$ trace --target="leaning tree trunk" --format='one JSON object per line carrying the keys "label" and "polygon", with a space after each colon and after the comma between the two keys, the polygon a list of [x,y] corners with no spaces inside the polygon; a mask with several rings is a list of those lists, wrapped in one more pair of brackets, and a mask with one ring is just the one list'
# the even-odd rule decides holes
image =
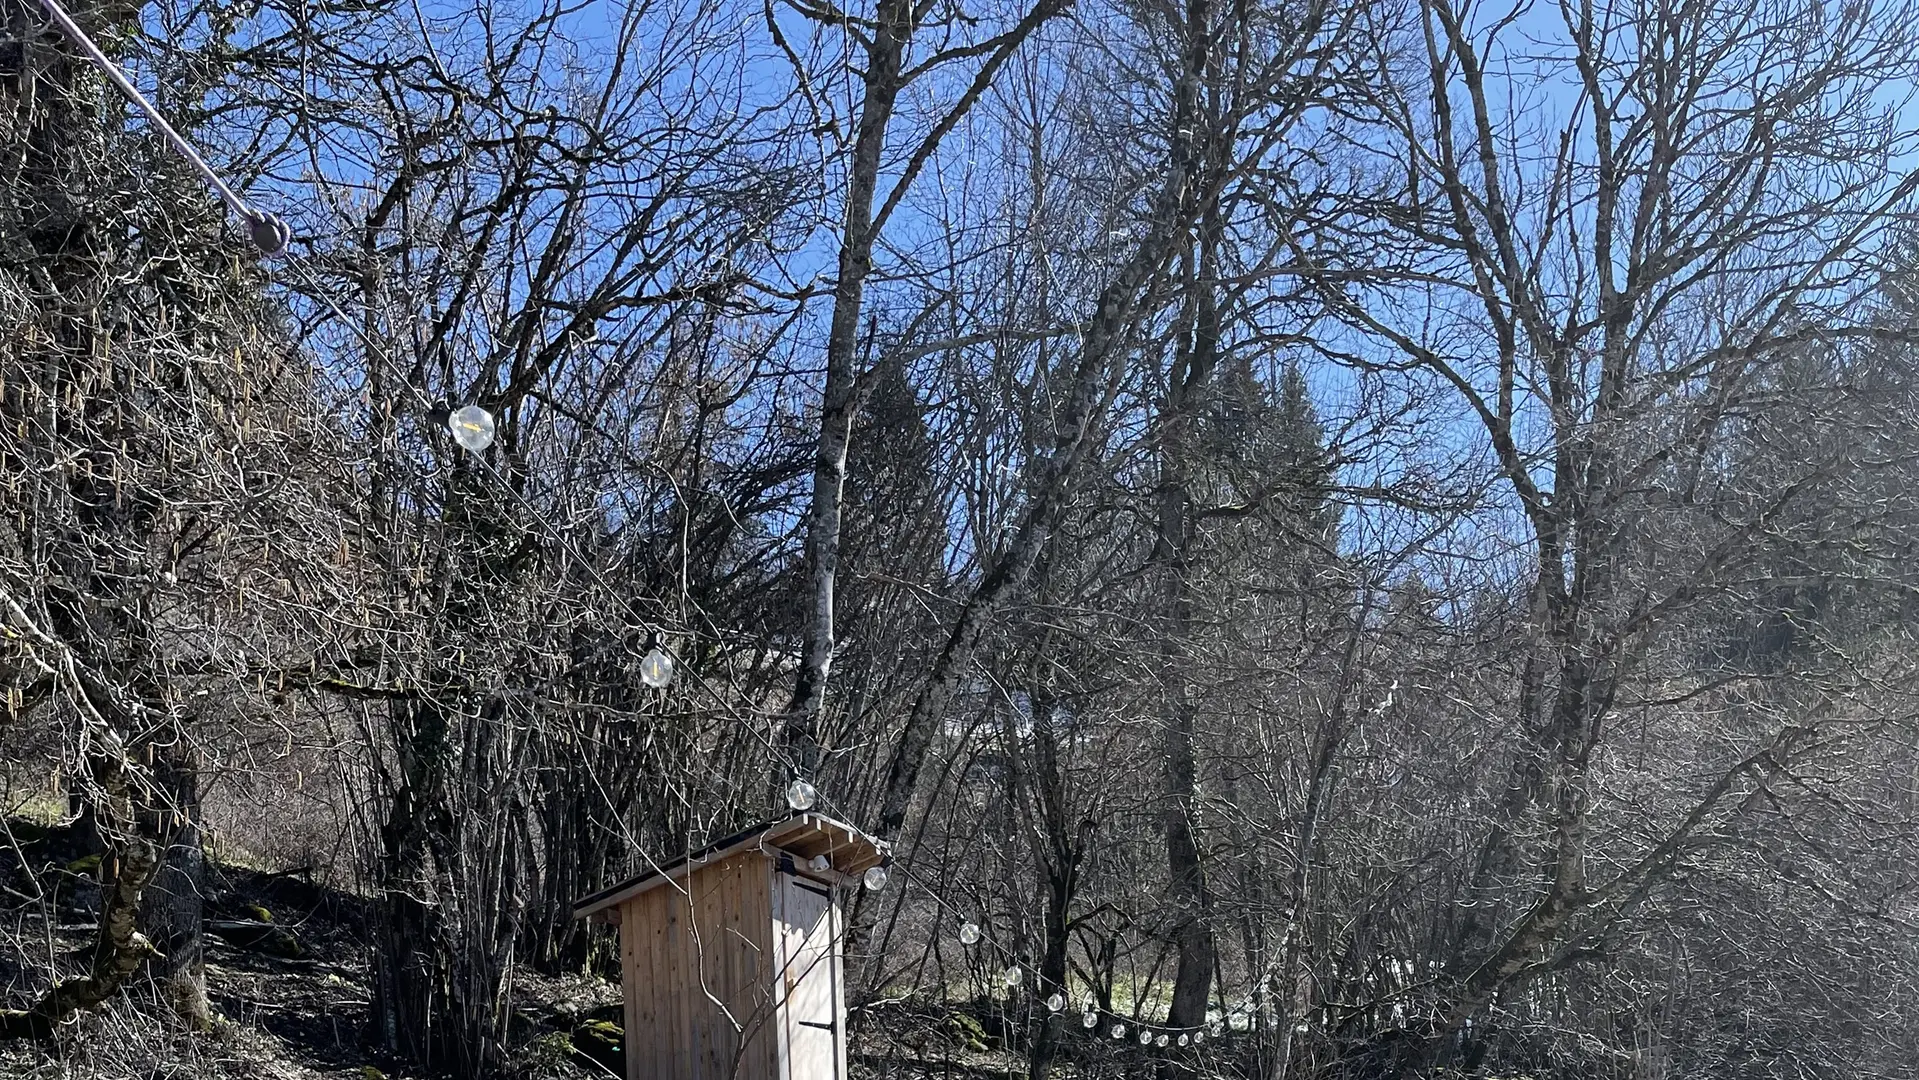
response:
{"label": "leaning tree trunk", "polygon": [[848,453],[859,404],[856,365],[859,326],[866,280],[871,271],[877,230],[874,208],[888,128],[904,78],[902,68],[916,21],[915,5],[908,0],[880,0],[863,78],[864,97],[854,144],[826,352],[825,385],[806,526],[806,560],[809,589],[801,661],[782,736],[798,770],[812,776],[819,764],[819,726],[835,645],[835,602]]}
{"label": "leaning tree trunk", "polygon": [[154,847],[131,831],[132,815],[126,797],[127,764],[117,748],[99,763],[106,800],[119,805],[107,815],[128,829],[110,842],[111,857],[102,861],[102,904],[96,941],[86,974],[58,982],[27,1010],[0,1010],[0,1040],[15,1038],[49,1039],[73,1015],[107,1002],[138,969],[153,951],[137,927],[142,894],[153,875],[156,862]]}

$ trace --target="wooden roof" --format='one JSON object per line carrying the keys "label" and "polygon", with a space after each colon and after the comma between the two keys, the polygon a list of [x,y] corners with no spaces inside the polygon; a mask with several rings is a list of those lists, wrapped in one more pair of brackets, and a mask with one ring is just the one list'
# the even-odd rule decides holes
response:
{"label": "wooden roof", "polygon": [[606,912],[634,896],[683,877],[690,871],[746,851],[759,851],[770,856],[788,852],[803,864],[817,855],[827,855],[834,873],[852,878],[889,858],[889,845],[832,818],[809,812],[755,826],[668,862],[577,901],[573,913],[575,918],[588,918]]}

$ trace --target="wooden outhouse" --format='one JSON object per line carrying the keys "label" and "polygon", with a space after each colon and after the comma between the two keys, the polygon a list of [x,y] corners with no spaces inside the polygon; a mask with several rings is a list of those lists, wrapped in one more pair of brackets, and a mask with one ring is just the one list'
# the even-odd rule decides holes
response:
{"label": "wooden outhouse", "polygon": [[822,814],[804,813],[737,834],[577,902],[574,915],[616,923],[620,930],[627,1080],[844,1080],[848,1076],[842,951],[843,922],[835,890],[857,886],[864,872],[886,860],[886,845]]}

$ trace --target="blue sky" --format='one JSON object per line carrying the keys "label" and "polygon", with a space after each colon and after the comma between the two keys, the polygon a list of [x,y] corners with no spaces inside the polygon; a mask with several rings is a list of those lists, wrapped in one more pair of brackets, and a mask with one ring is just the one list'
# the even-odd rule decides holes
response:
{"label": "blue sky", "polygon": [[[685,62],[654,88],[659,108],[714,126],[731,125],[748,134],[782,123],[802,107],[791,98],[794,71],[770,39],[759,8],[744,4],[702,8],[690,0],[653,6],[629,39],[628,57],[677,51]],[[1070,32],[1062,24],[1038,58],[1010,72],[997,91],[956,129],[887,230],[886,246],[909,263],[917,250],[940,263],[951,227],[991,234],[1019,212],[1022,189],[1009,85],[1018,77],[1041,87],[1090,74],[1056,66],[1063,56],[1097,57],[1081,40],[1077,52],[1060,48]],[[1537,154],[1550,154],[1554,134],[1581,102],[1560,11],[1553,5],[1535,3],[1471,8],[1481,27],[1511,17],[1484,58],[1504,92],[1494,100],[1495,121],[1523,115]],[[843,180],[843,145],[828,135],[781,149],[793,162],[810,163],[819,184],[768,238],[781,255],[761,262],[762,273],[778,268],[789,288],[821,280],[830,269]],[[1393,482],[1429,470],[1484,462],[1484,437],[1457,404],[1445,405],[1441,396],[1409,416],[1398,438],[1377,444],[1347,475],[1355,483]],[[562,19],[565,41],[556,36],[523,93],[529,104],[562,94],[570,80],[605,68],[612,60],[622,5],[592,1]],[[812,86],[812,105],[843,125],[857,103],[857,88],[840,63],[847,37],[776,7],[784,35],[810,68],[830,75]],[[450,64],[479,45],[478,27],[468,7],[433,0],[382,22],[394,36],[394,53],[438,54]],[[1337,428],[1361,415],[1401,408],[1417,380],[1367,383],[1346,367],[1308,361],[1309,380],[1328,425]],[[295,172],[261,185],[263,203],[280,199],[309,230],[326,218],[298,210],[313,205],[312,171],[336,185],[365,181],[378,146],[334,136],[304,176]],[[816,359],[827,303],[815,299],[799,331],[782,342],[796,377],[776,384],[780,400],[749,397],[738,408],[802,410],[814,388],[802,372]],[[907,146],[971,71],[969,66],[909,90],[895,126],[894,147]],[[1131,201],[1131,189],[1100,192],[1049,191],[1049,199],[1087,198],[1086,238],[1093,241],[1122,224],[1112,210]],[[1401,287],[1368,300],[1431,333],[1445,308],[1429,306],[1434,297]],[[869,308],[897,319],[917,302],[918,285],[890,285],[881,280],[871,292]],[[1875,90],[1876,98],[1911,130],[1913,82],[1900,77]],[[1461,541],[1511,539],[1499,511],[1462,525]],[[1062,314],[1085,303],[1086,284],[1067,280],[1064,262],[1059,288]],[[1352,529],[1401,531],[1392,513],[1348,516]],[[1919,161],[1908,138],[1892,159],[1895,172]],[[1362,353],[1378,345],[1351,335],[1341,342]],[[1589,160],[1591,131],[1583,125],[1574,128]],[[183,33],[150,17],[149,29],[159,34]],[[1001,444],[992,453],[1015,460],[1019,448]],[[1115,131],[1131,131],[1132,117],[1115,117]],[[882,266],[883,276],[905,264],[896,257]],[[928,384],[928,398],[937,401],[944,388]],[[1529,428],[1535,442],[1545,433],[1536,421]],[[1591,226],[1589,209],[1572,220]]]}

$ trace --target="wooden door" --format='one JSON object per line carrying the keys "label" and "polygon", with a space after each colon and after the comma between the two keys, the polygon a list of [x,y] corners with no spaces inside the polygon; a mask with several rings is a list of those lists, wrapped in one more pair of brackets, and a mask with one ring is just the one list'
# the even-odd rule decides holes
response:
{"label": "wooden door", "polygon": [[840,1013],[842,998],[840,958],[838,952],[839,914],[828,887],[781,870],[774,875],[775,921],[778,955],[779,1032],[783,1080],[846,1080],[846,1049]]}

